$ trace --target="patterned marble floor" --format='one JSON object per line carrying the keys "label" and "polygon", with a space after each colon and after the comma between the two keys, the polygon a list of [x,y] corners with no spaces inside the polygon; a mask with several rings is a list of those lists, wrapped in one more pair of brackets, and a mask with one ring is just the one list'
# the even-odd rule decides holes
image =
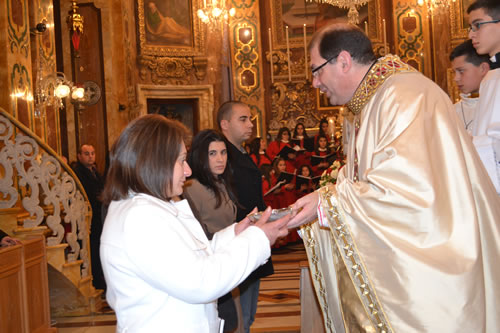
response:
{"label": "patterned marble floor", "polygon": [[[300,333],[300,273],[299,262],[307,259],[302,243],[289,245],[273,250],[272,258],[276,273],[260,281],[261,285],[257,312],[255,321],[251,328],[251,333],[270,333],[274,332],[289,333]],[[53,322],[59,333],[115,333],[116,316],[110,311],[106,313],[82,317],[60,318],[53,318]]]}

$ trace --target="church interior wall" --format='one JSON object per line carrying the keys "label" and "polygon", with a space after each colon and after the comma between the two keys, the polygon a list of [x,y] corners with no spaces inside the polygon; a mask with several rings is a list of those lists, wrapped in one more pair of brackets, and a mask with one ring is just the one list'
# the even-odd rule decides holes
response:
{"label": "church interior wall", "polygon": [[[311,86],[304,46],[322,20],[346,20],[342,17],[327,17],[336,11],[324,4],[314,9],[311,21],[307,21],[305,43],[300,22],[291,24],[288,46],[291,53],[288,61],[284,24],[291,9],[303,10],[298,1],[268,0],[227,1],[228,6],[236,8],[236,15],[217,29],[210,28],[197,17],[196,12],[203,4],[203,0],[107,0],[77,1],[78,10],[84,17],[79,53],[75,52],[67,19],[73,2],[68,0],[8,0],[2,3],[0,33],[0,81],[3,88],[0,92],[0,106],[18,119],[69,161],[75,160],[78,145],[87,141],[97,147],[99,169],[103,171],[107,151],[129,121],[146,112],[147,106],[138,100],[138,90],[143,86],[165,87],[166,99],[179,98],[172,87],[212,87],[208,100],[214,102],[210,110],[200,110],[197,129],[214,126],[217,107],[230,97],[250,104],[258,136],[274,134],[280,126],[293,127],[297,121],[304,121],[309,131],[315,131],[320,117],[337,116],[344,109],[330,106],[323,96]],[[454,46],[467,38],[464,13],[468,0],[453,1],[447,10],[431,13],[426,6],[419,6],[416,0],[371,0],[367,6],[360,8],[360,28],[367,29],[377,55],[395,53],[439,84],[454,100],[458,95],[452,76],[448,56]],[[101,98],[95,105],[83,106],[65,100],[64,107],[50,105],[38,106],[37,87],[39,79],[57,71],[64,72],[67,79],[77,84],[83,81],[95,81],[101,89]],[[180,38],[161,33],[153,34],[147,22],[152,2],[160,10],[185,10],[191,21],[188,34],[179,27]],[[47,31],[30,35],[29,30],[41,22],[47,23]]]}

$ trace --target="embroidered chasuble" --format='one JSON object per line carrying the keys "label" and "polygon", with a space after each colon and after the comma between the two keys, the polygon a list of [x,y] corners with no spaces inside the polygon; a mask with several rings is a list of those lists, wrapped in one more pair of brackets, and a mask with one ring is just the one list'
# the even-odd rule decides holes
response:
{"label": "embroidered chasuble", "polygon": [[323,315],[326,332],[400,332],[404,333],[443,332],[497,332],[500,325],[500,201],[467,133],[462,125],[448,96],[433,82],[394,56],[390,55],[378,60],[365,77],[347,106],[355,116],[352,125],[347,127],[347,163],[341,170],[336,184],[319,189],[318,220],[301,228],[309,261],[312,279]]}

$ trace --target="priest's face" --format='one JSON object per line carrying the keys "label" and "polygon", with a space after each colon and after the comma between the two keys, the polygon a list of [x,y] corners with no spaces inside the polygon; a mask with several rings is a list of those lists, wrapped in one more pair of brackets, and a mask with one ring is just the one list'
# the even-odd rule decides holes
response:
{"label": "priest's face", "polygon": [[321,92],[325,93],[332,105],[342,105],[348,102],[353,93],[349,94],[346,91],[346,87],[341,68],[342,65],[335,58],[325,65],[326,60],[319,53],[318,47],[316,44],[311,50],[311,69],[314,71],[312,75],[312,83],[315,88],[319,88]]}
{"label": "priest's face", "polygon": [[452,60],[451,64],[454,71],[454,80],[458,87],[461,92],[467,94],[477,92],[479,88],[482,78],[485,76],[489,69],[489,65],[487,63],[483,63],[478,66],[466,61],[466,56],[462,55],[457,57]]}
{"label": "priest's face", "polygon": [[[500,22],[492,22],[489,21],[496,21],[491,16],[487,14],[483,8],[480,9],[474,10],[469,13],[469,23],[472,28],[469,31],[469,37],[472,41],[474,47],[478,54],[487,54],[491,57],[500,51]],[[481,22],[488,22],[491,23],[480,24]]]}

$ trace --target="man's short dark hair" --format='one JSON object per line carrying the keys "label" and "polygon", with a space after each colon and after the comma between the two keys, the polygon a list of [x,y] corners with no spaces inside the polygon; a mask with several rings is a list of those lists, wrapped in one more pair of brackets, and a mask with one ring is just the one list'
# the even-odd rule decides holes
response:
{"label": "man's short dark hair", "polygon": [[469,15],[473,10],[483,9],[486,14],[490,16],[495,20],[500,19],[500,1],[496,0],[477,0],[468,7],[467,12]]}
{"label": "man's short dark hair", "polygon": [[221,121],[224,120],[228,120],[231,118],[232,112],[234,106],[237,105],[247,106],[245,103],[238,101],[231,100],[231,101],[224,102],[219,108],[217,114],[217,123],[220,130],[221,128]]}
{"label": "man's short dark hair", "polygon": [[338,56],[341,51],[347,51],[355,62],[365,65],[373,63],[376,59],[370,39],[365,34],[361,29],[354,25],[346,24],[338,25],[334,24],[324,28],[314,36],[309,45],[310,50],[317,45],[320,56],[325,59],[330,59]]}
{"label": "man's short dark hair", "polygon": [[136,119],[127,126],[113,145],[110,154],[110,166],[102,196],[102,201],[106,204],[115,201],[126,199],[130,192],[147,194],[165,201],[169,200],[172,189],[173,173],[175,164],[180,154],[183,141],[187,138],[188,131],[184,125],[177,121],[170,120],[161,115],[155,114],[149,114]]}
{"label": "man's short dark hair", "polygon": [[81,144],[77,150],[77,154],[81,154],[82,152],[83,145],[84,146],[91,146],[95,151],[95,147],[92,144],[86,143],[82,144]]}
{"label": "man's short dark hair", "polygon": [[449,57],[451,62],[456,58],[461,56],[465,56],[465,61],[474,65],[474,66],[478,66],[483,62],[489,63],[489,55],[479,55],[474,47],[473,48],[472,40],[468,40],[455,47],[451,52]]}

